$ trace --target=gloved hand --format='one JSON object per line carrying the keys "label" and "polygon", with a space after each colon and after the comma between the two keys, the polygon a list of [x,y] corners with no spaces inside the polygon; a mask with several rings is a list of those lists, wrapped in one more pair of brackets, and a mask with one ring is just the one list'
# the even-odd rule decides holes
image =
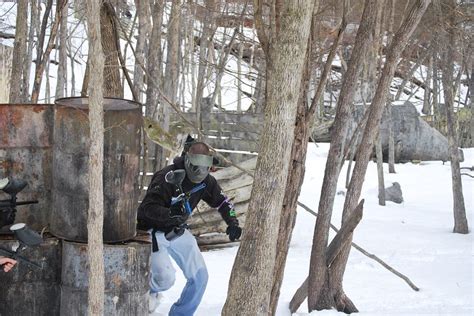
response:
{"label": "gloved hand", "polygon": [[189,216],[185,209],[184,204],[183,202],[179,202],[170,206],[170,213],[169,215],[171,219],[170,224],[178,226],[184,224]]}
{"label": "gloved hand", "polygon": [[238,225],[232,224],[228,226],[226,230],[226,234],[229,235],[229,238],[232,242],[240,238],[242,233],[242,227],[241,229]]}
{"label": "gloved hand", "polygon": [[182,202],[178,202],[176,203],[171,205],[170,208],[170,217],[173,218],[179,218],[184,216],[185,214],[186,216],[186,211],[184,207],[184,203]]}

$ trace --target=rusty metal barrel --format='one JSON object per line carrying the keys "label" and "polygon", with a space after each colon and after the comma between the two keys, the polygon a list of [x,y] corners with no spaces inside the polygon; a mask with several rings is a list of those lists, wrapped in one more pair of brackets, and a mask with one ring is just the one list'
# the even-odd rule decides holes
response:
{"label": "rusty metal barrel", "polygon": [[[35,230],[40,230],[48,224],[51,207],[52,177],[53,112],[53,106],[45,104],[41,105],[23,104],[0,104],[0,178],[11,177],[25,180],[29,185],[17,195],[17,201],[38,200],[39,204],[24,205],[17,208],[16,222],[23,222]],[[9,196],[0,191],[0,200],[9,199]]]}
{"label": "rusty metal barrel", "polygon": [[[104,315],[148,315],[147,292],[149,288],[149,276],[151,247],[149,243],[134,241],[123,244],[115,245],[104,244],[104,253],[105,289]],[[88,270],[87,245],[85,244],[63,241],[63,251],[61,285],[61,315],[77,316],[82,315],[87,315],[88,281]]]}
{"label": "rusty metal barrel", "polygon": [[[50,220],[50,232],[56,236],[67,240],[83,242],[87,241],[87,216],[89,204],[88,171],[89,151],[90,145],[88,111],[88,99],[77,97],[57,99],[54,113],[53,182],[52,209]],[[134,237],[136,233],[136,213],[139,193],[138,186],[140,143],[140,129],[142,122],[141,108],[139,104],[128,100],[109,98],[104,98],[104,165],[103,169],[104,191],[104,217],[103,236],[105,242],[114,242],[126,240]]]}
{"label": "rusty metal barrel", "polygon": [[[20,253],[21,255],[31,261],[43,265],[43,269],[33,268],[20,261],[9,273],[0,272],[0,282],[1,286],[0,295],[0,315],[5,316],[30,315],[47,316],[59,315],[60,307],[61,255],[61,242],[56,238],[46,238],[38,247],[28,248]],[[0,247],[5,249],[12,250],[12,246],[17,245],[17,241],[11,239],[5,240],[8,236],[2,236],[0,243]]]}

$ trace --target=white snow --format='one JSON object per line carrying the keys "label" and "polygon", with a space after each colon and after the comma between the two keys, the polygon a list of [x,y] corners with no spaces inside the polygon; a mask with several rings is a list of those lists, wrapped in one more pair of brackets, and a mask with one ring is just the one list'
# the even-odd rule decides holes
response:
{"label": "white snow", "polygon": [[[386,187],[394,181],[400,182],[405,202],[399,205],[388,201],[386,206],[378,206],[376,164],[370,162],[361,198],[365,199],[363,219],[355,231],[354,241],[369,252],[376,255],[394,268],[408,277],[421,289],[416,293],[402,280],[374,261],[352,248],[344,279],[344,289],[359,309],[361,315],[473,315],[473,233],[465,235],[452,233],[453,225],[451,175],[450,164],[434,161],[417,164],[396,164],[396,174],[389,174],[384,163]],[[315,220],[314,216],[299,208],[277,312],[278,316],[289,315],[288,305],[294,293],[307,276]],[[236,247],[228,249],[203,252],[210,275],[209,283],[201,304],[195,315],[199,316],[220,315],[226,297],[229,277],[237,251]],[[310,144],[308,150],[305,180],[299,200],[316,211],[318,204],[329,144]],[[178,272],[176,285],[164,294],[164,299],[154,315],[166,315],[173,302],[178,299],[185,282],[184,276]],[[474,226],[473,213],[474,179],[463,176],[463,189],[469,224]],[[344,195],[336,195],[332,223],[339,228]],[[345,315],[334,310],[308,313],[306,300],[294,315]],[[466,158],[462,166],[474,166],[474,148],[463,150]],[[340,176],[338,191],[344,191],[347,162]]]}

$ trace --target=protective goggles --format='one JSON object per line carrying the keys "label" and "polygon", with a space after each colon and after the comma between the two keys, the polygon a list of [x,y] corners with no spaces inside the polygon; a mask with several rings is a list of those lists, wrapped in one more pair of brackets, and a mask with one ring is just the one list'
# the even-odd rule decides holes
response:
{"label": "protective goggles", "polygon": [[188,153],[186,154],[188,158],[190,163],[194,166],[207,167],[211,167],[213,163],[213,157],[211,156],[200,154],[194,154]]}

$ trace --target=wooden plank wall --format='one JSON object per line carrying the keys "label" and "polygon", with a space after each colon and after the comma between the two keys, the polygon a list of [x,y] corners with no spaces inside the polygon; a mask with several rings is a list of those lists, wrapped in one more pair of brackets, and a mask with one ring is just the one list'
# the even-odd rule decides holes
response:
{"label": "wooden plank wall", "polygon": [[[259,134],[263,124],[263,114],[228,112],[208,112],[202,114],[201,120],[204,133],[204,137],[203,141],[207,143],[233,162],[238,163],[249,159],[256,156],[258,152],[258,142]],[[153,173],[157,171],[155,167],[155,157],[148,149],[148,158],[146,166],[146,171],[144,172],[143,156],[141,160],[140,171],[139,184],[143,182],[143,188],[141,193],[140,200],[142,199],[151,180]],[[196,122],[196,113],[190,112],[182,113],[186,119],[194,123]],[[151,142],[147,139],[147,149],[154,148]],[[182,120],[176,115],[171,120],[175,122]],[[223,164],[218,167],[226,167]]]}

